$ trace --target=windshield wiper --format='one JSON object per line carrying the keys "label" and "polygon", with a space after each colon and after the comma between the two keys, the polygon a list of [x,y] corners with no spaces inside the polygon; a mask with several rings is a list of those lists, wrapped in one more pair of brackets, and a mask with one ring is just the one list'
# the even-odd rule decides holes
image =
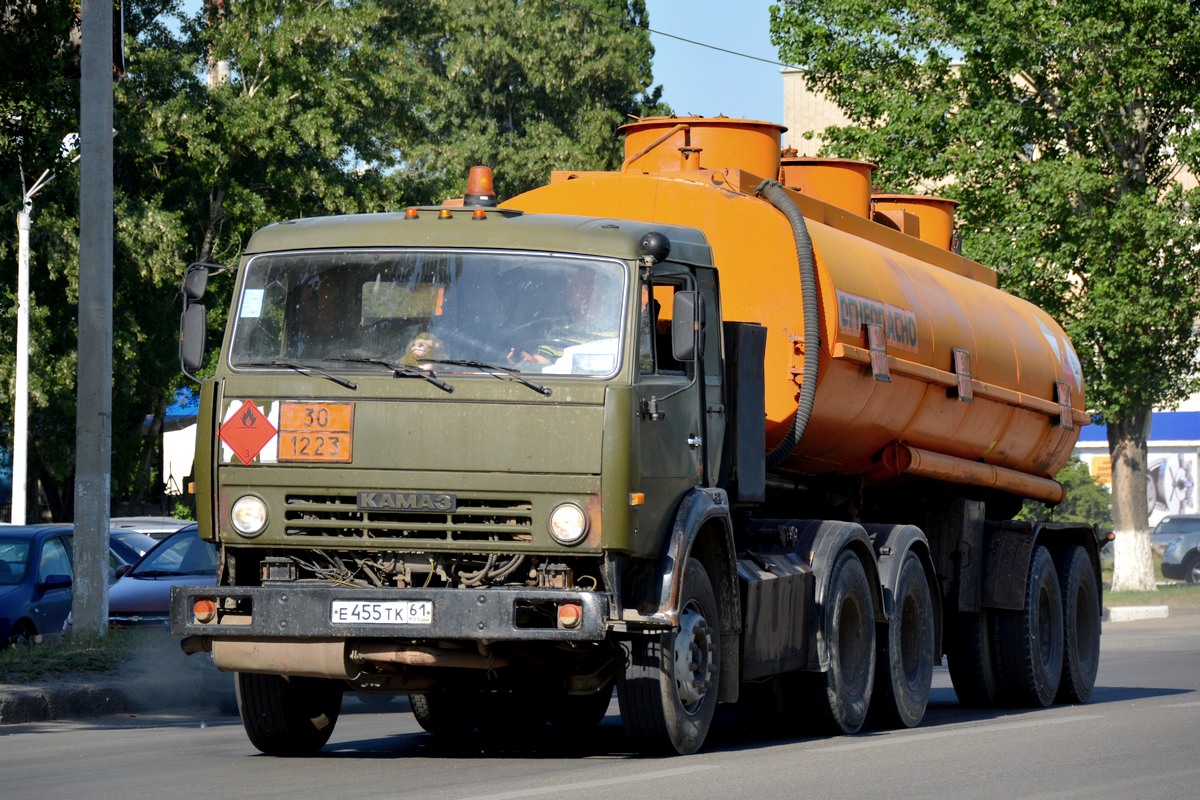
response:
{"label": "windshield wiper", "polygon": [[378,358],[357,358],[336,359],[342,361],[356,363],[364,363],[380,365],[392,370],[394,377],[420,377],[446,392],[451,394],[454,390],[453,386],[440,379],[433,373],[408,364],[400,363]]}
{"label": "windshield wiper", "polygon": [[249,362],[234,365],[240,367],[283,367],[291,369],[306,375],[317,375],[325,378],[339,385],[352,390],[358,390],[358,385],[354,382],[316,367],[280,360],[258,362]]}
{"label": "windshield wiper", "polygon": [[478,369],[499,379],[517,382],[545,396],[551,396],[551,389],[522,376],[517,369],[509,367],[496,365],[474,360],[452,359],[429,359],[429,363],[435,363],[462,366]]}

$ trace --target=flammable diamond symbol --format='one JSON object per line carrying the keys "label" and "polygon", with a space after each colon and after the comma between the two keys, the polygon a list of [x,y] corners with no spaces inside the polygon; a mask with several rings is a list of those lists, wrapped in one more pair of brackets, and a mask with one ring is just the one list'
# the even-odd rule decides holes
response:
{"label": "flammable diamond symbol", "polygon": [[247,399],[234,415],[220,427],[219,434],[221,441],[231,448],[244,465],[249,465],[267,443],[277,434],[277,430],[263,414],[252,400]]}

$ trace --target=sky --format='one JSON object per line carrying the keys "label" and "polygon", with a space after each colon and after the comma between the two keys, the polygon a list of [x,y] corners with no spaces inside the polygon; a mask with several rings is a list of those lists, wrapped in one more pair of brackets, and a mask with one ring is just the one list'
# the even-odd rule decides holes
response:
{"label": "sky", "polygon": [[[664,35],[651,33],[651,41],[655,49],[653,64],[654,83],[663,85],[663,98],[679,115],[724,116],[783,123],[783,94],[780,67],[676,40]],[[778,54],[770,42],[768,9],[776,0],[646,0],[651,30],[774,61],[778,61]]]}

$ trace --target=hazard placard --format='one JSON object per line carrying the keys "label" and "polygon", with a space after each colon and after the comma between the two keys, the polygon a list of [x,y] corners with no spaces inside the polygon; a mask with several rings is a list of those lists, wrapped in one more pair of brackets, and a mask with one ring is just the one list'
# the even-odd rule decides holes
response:
{"label": "hazard placard", "polygon": [[222,442],[230,448],[243,464],[249,465],[268,442],[277,435],[277,430],[252,400],[246,399],[243,404],[219,429],[219,435]]}

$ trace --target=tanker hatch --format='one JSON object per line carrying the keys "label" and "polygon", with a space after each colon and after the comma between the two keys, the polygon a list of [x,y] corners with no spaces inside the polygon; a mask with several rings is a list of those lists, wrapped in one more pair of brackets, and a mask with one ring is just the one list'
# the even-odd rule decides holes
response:
{"label": "tanker hatch", "polygon": [[625,140],[625,157],[621,171],[652,173],[739,169],[761,178],[775,178],[779,171],[779,151],[780,135],[788,129],[775,123],[722,117],[646,117],[621,127]]}
{"label": "tanker hatch", "polygon": [[954,231],[954,211],[959,202],[947,198],[899,194],[874,194],[871,198],[875,221],[909,234],[944,250],[951,250]]}
{"label": "tanker hatch", "polygon": [[871,176],[877,165],[867,162],[844,159],[799,156],[796,148],[790,147],[781,152],[780,181],[784,186],[864,218],[870,218],[871,190]]}

